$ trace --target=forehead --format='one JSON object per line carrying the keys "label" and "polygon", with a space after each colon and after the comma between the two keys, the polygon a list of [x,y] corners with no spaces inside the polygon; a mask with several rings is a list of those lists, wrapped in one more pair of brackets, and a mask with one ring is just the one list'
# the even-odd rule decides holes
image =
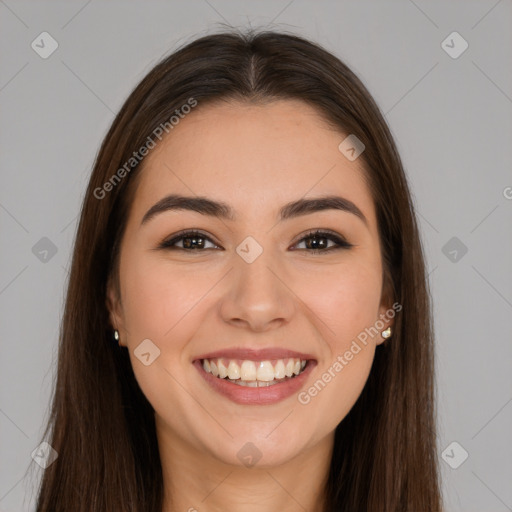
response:
{"label": "forehead", "polygon": [[370,222],[374,222],[374,207],[366,181],[361,159],[351,162],[339,151],[338,146],[347,135],[327,124],[315,108],[297,100],[280,100],[262,105],[254,105],[236,102],[200,105],[191,113],[183,118],[145,159],[138,181],[134,207],[137,217],[143,217],[145,210],[169,193],[204,196],[231,204],[237,218],[249,217],[253,214],[274,216],[282,204],[305,197],[338,194],[356,203]]}

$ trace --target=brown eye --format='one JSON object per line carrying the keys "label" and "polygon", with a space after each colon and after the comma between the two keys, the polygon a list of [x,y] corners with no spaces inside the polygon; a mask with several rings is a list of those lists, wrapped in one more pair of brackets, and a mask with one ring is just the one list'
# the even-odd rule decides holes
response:
{"label": "brown eye", "polygon": [[[309,233],[298,242],[300,243],[305,242],[306,249],[299,249],[302,250],[307,250],[310,252],[329,252],[334,250],[353,247],[354,246],[334,233],[317,230]],[[334,242],[334,246],[328,246],[329,241]]]}
{"label": "brown eye", "polygon": [[[180,250],[189,252],[192,251],[202,252],[205,250],[220,248],[210,238],[203,233],[198,231],[188,231],[180,233],[172,238],[161,243],[158,249]],[[300,250],[304,250],[315,253],[328,252],[339,249],[346,249],[354,246],[332,232],[316,230],[309,233],[300,240],[297,245],[304,242],[306,247]],[[214,247],[207,247],[206,243],[211,243]],[[335,243],[329,247],[329,242]]]}
{"label": "brown eye", "polygon": [[[211,240],[211,239],[202,233],[197,231],[189,231],[180,234],[169,240],[164,241],[158,248],[164,249],[176,249],[189,251],[194,250],[210,249],[213,247],[205,247],[205,243],[209,242],[213,244],[215,249],[217,246]],[[182,246],[175,245],[180,242],[182,242]]]}

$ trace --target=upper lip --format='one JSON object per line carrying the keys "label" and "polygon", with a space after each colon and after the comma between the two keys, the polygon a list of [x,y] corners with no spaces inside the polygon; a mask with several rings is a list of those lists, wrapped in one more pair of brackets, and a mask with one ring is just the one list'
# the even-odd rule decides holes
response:
{"label": "upper lip", "polygon": [[294,358],[305,360],[315,359],[313,355],[292,350],[274,347],[276,348],[253,349],[249,348],[231,348],[209,352],[194,358],[197,359],[211,359],[215,358],[238,359],[260,361],[277,359]]}

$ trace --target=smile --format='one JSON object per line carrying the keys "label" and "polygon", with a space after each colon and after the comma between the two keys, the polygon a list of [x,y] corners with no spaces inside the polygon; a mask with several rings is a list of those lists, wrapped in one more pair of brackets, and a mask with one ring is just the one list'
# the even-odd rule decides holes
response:
{"label": "smile", "polygon": [[[295,357],[286,357],[275,359],[271,356],[267,358],[237,359],[234,353],[229,357],[202,357],[194,360],[193,364],[210,389],[220,396],[224,397],[237,404],[246,405],[270,405],[286,399],[298,393],[305,386],[309,376],[317,363],[316,359],[306,359]],[[245,357],[254,357],[246,353]]]}
{"label": "smile", "polygon": [[302,360],[298,358],[292,358],[256,361],[252,360],[229,359],[223,358],[202,359],[202,366],[205,372],[210,374],[219,379],[225,379],[232,383],[240,386],[255,387],[265,387],[272,386],[296,377],[303,372],[307,364],[307,360]]}

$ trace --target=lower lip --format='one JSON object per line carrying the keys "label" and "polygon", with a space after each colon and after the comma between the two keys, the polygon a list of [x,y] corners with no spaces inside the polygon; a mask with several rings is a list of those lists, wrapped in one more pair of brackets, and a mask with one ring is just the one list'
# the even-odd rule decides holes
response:
{"label": "lower lip", "polygon": [[228,380],[216,377],[204,370],[202,366],[201,360],[197,360],[192,363],[209,385],[216,391],[238,404],[251,405],[266,405],[276,403],[285,399],[296,393],[302,388],[314,366],[316,365],[316,361],[309,360],[303,371],[298,375],[292,378],[287,379],[281,383],[263,387],[253,387],[241,386],[233,383]]}

